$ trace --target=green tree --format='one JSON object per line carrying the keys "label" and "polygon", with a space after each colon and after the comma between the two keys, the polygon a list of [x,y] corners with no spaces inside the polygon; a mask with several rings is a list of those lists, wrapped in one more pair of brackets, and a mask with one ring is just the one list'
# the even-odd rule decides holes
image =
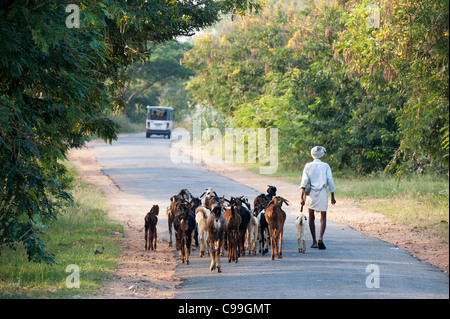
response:
{"label": "green tree", "polygon": [[184,63],[196,71],[197,75],[188,85],[192,99],[204,107],[212,107],[229,117],[229,122],[239,127],[278,127],[280,137],[279,142],[281,160],[286,165],[297,166],[310,158],[309,148],[317,144],[324,145],[329,151],[328,160],[336,167],[343,168],[354,166],[361,172],[384,169],[399,141],[392,137],[397,128],[394,115],[386,110],[387,106],[376,95],[367,93],[346,65],[346,61],[335,55],[334,48],[339,32],[346,27],[341,21],[342,12],[337,5],[317,6],[313,3],[301,12],[293,6],[294,2],[269,4],[258,16],[248,16],[237,19],[228,30],[212,35],[207,35],[194,43],[194,48],[186,54]]}
{"label": "green tree", "polygon": [[141,62],[136,62],[128,68],[129,79],[122,89],[121,93],[124,98],[127,105],[125,109],[125,113],[133,122],[141,122],[145,120],[146,108],[147,105],[165,105],[174,107],[175,111],[175,121],[183,120],[189,105],[185,90],[183,85],[189,77],[194,75],[193,71],[181,65],[180,62],[186,52],[193,46],[186,42],[169,41],[164,43],[156,45],[151,51],[151,56],[147,61]]}
{"label": "green tree", "polygon": [[369,92],[386,96],[385,103],[394,104],[399,100],[405,101],[396,114],[396,122],[399,127],[400,146],[393,156],[392,167],[397,170],[414,169],[421,171],[427,167],[438,167],[442,165],[448,170],[448,138],[449,98],[448,80],[449,54],[449,12],[448,1],[424,1],[412,2],[404,0],[394,2],[381,0],[376,7],[381,17],[379,27],[374,27],[366,22],[370,14],[368,1],[349,3],[349,9],[344,15],[346,29],[342,32],[336,51],[348,57],[349,65]]}
{"label": "green tree", "polygon": [[365,173],[393,167],[398,173],[410,168],[421,172],[426,166],[439,171],[443,165],[448,169],[448,3],[437,1],[411,3],[407,0],[394,3],[387,1],[376,2],[381,14],[380,27],[367,23],[373,3],[354,1],[311,1],[305,9],[297,10],[291,2],[270,2],[260,14],[240,18],[224,31],[206,35],[195,42],[193,49],[186,54],[184,62],[198,74],[188,84],[192,99],[204,108],[212,108],[228,117],[228,123],[241,127],[278,127],[280,135],[280,157],[285,165],[297,165],[309,159],[309,148],[317,144],[324,145],[329,153],[327,160],[335,167]]}

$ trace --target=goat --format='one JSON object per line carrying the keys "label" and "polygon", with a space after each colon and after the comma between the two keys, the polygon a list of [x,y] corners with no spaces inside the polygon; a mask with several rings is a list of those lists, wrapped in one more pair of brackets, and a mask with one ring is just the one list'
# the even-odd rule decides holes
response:
{"label": "goat", "polygon": [[157,246],[157,231],[156,227],[158,219],[157,215],[159,214],[159,206],[157,205],[153,205],[151,209],[146,215],[144,219],[145,223],[145,231],[144,235],[145,243],[145,251],[149,250],[148,249],[148,242],[150,247],[149,249],[154,250],[156,250]]}
{"label": "goat", "polygon": [[254,200],[254,209],[256,209],[256,215],[258,215],[262,209],[266,208],[268,204],[276,194],[277,188],[273,186],[268,185],[267,194],[261,194],[257,196]]}
{"label": "goat", "polygon": [[225,217],[227,221],[226,234],[227,238],[228,254],[228,262],[235,261],[237,264],[238,260],[238,254],[239,246],[238,248],[239,240],[239,227],[241,223],[241,216],[235,211],[235,207],[236,206],[232,205],[226,208],[224,213],[224,217]]}
{"label": "goat", "polygon": [[[187,202],[192,202],[194,198],[190,192],[186,189],[182,189],[178,194],[171,197],[170,199],[171,203],[169,207],[167,209],[169,237],[169,247],[172,247],[172,229],[174,221],[177,216],[177,211],[175,208],[176,203],[181,200],[183,200]],[[195,207],[194,209],[191,213],[194,217],[195,219]]]}
{"label": "goat", "polygon": [[[205,253],[205,233],[206,231],[206,236],[208,236],[207,230],[207,222],[208,218],[210,215],[210,210],[202,206],[198,206],[196,210],[196,215],[195,220],[196,220],[199,237],[200,247],[200,257],[202,257]],[[209,256],[209,245],[206,245],[207,253]],[[206,239],[207,243],[208,241],[208,237]]]}
{"label": "goat", "polygon": [[259,227],[259,222],[258,218],[253,214],[255,213],[251,213],[250,216],[250,220],[247,226],[246,237],[247,248],[251,256],[252,252],[256,255],[256,250],[257,242]]}
{"label": "goat", "polygon": [[212,205],[214,205],[216,201],[215,198],[218,195],[213,191],[212,187],[208,188],[198,197],[201,198],[205,195],[206,195],[202,200],[202,205],[207,208],[211,210],[213,209]]}
{"label": "goat", "polygon": [[247,227],[251,217],[250,218],[251,214],[243,205],[243,200],[241,199],[245,196],[240,196],[242,197],[231,198],[231,204],[236,206],[235,207],[236,211],[241,217],[241,222],[239,228],[239,249],[238,253],[243,255],[244,257],[245,255],[245,251],[244,247],[246,231],[247,231]]}
{"label": "goat", "polygon": [[[201,201],[199,198],[193,197],[192,196],[189,207],[189,213],[195,220],[196,214],[196,210],[200,205],[201,207]],[[195,223],[195,228],[192,234],[192,238],[194,239],[195,247],[198,247],[199,245],[199,235],[198,230],[197,223]]]}
{"label": "goat", "polygon": [[[265,217],[265,210],[262,210],[257,216],[257,218],[259,222],[258,232],[259,242],[259,252],[263,254],[263,255],[267,253],[268,251],[269,239],[270,241],[269,234],[268,225],[266,220]],[[256,211],[253,213],[256,214]]]}
{"label": "goat", "polygon": [[281,207],[283,203],[289,205],[287,200],[279,196],[275,196],[270,202],[267,206],[265,213],[265,218],[267,222],[270,236],[271,250],[271,258],[273,261],[275,256],[280,259],[282,258],[282,253],[283,231],[284,223],[286,218],[286,214]]}
{"label": "goat", "polygon": [[193,198],[192,194],[186,189],[182,189],[179,193],[178,196],[180,196],[184,199],[189,202],[191,202]]}
{"label": "goat", "polygon": [[167,209],[168,231],[169,229],[169,247],[172,247],[172,229],[174,221],[177,216],[176,214],[181,212],[180,211],[176,209],[176,206],[179,201],[183,199],[183,195],[178,194],[173,196],[170,199],[170,205]]}
{"label": "goat", "polygon": [[297,232],[298,248],[298,252],[301,253],[305,253],[306,251],[306,226],[307,220],[306,216],[302,213],[300,213],[300,214],[296,219],[295,224]]}
{"label": "goat", "polygon": [[211,253],[211,258],[210,271],[212,271],[217,267],[218,272],[221,273],[220,255],[220,251],[223,246],[224,236],[225,230],[228,224],[227,221],[221,211],[221,207],[217,204],[208,218],[206,227],[207,233],[207,240],[210,247]]}
{"label": "goat", "polygon": [[175,230],[176,248],[179,252],[183,263],[189,264],[190,247],[191,247],[192,232],[194,231],[195,227],[195,221],[194,217],[190,213],[190,204],[184,200],[179,200],[176,205],[176,216],[173,224]]}

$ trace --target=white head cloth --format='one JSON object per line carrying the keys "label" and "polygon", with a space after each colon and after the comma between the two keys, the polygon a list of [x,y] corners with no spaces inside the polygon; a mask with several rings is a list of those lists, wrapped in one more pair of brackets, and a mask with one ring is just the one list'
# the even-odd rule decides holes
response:
{"label": "white head cloth", "polygon": [[323,157],[326,151],[326,149],[322,146],[316,146],[311,149],[311,155],[313,158],[314,159],[319,159]]}

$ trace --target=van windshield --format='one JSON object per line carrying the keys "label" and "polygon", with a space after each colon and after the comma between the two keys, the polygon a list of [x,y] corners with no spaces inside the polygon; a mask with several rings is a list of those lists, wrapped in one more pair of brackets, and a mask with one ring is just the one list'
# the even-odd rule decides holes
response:
{"label": "van windshield", "polygon": [[167,114],[168,114],[167,110],[161,109],[151,109],[149,110],[149,114],[148,116],[150,120],[167,120]]}

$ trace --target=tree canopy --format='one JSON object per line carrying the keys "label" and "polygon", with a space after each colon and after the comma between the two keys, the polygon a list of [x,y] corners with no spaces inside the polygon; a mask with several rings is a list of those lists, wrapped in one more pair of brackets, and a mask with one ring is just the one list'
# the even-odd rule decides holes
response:
{"label": "tree canopy", "polygon": [[122,94],[127,105],[125,109],[125,113],[130,120],[142,123],[145,119],[147,105],[163,105],[174,107],[174,117],[175,121],[183,121],[189,106],[187,96],[187,92],[184,87],[184,83],[195,73],[191,70],[181,65],[180,62],[184,55],[193,46],[186,42],[169,41],[155,46],[148,61],[134,63],[128,68],[129,80],[123,87],[121,94]]}
{"label": "tree canopy", "polygon": [[[116,138],[118,126],[106,117],[109,113],[124,106],[121,93],[128,76],[125,68],[135,62],[148,59],[154,43],[161,43],[182,36],[192,35],[198,30],[217,22],[224,13],[237,15],[260,8],[259,2],[251,0],[185,0],[181,1],[163,0],[97,0],[73,1],[1,0],[0,5],[0,233],[0,246],[18,242],[24,243],[30,260],[55,262],[53,257],[38,236],[49,219],[56,218],[62,201],[71,200],[70,194],[65,186],[65,169],[61,162],[71,147],[83,145],[87,137],[94,133],[108,142]],[[70,16],[66,9],[69,3],[78,5],[80,26],[69,28],[65,22]]]}
{"label": "tree canopy", "polygon": [[[230,28],[195,39],[194,48],[186,54],[183,63],[198,74],[187,84],[192,100],[205,109],[213,109],[228,117],[228,124],[240,127],[278,127],[281,160],[284,164],[296,167],[310,159],[309,150],[315,145],[324,145],[329,153],[327,159],[334,167],[364,173],[389,170],[399,173],[410,171],[422,172],[428,170],[448,173],[448,47],[449,43],[448,2],[436,0],[419,2],[381,0],[374,5],[371,1],[310,1],[301,9],[296,1],[272,1],[260,13],[235,19]],[[379,23],[368,23],[374,14],[380,15]]]}

